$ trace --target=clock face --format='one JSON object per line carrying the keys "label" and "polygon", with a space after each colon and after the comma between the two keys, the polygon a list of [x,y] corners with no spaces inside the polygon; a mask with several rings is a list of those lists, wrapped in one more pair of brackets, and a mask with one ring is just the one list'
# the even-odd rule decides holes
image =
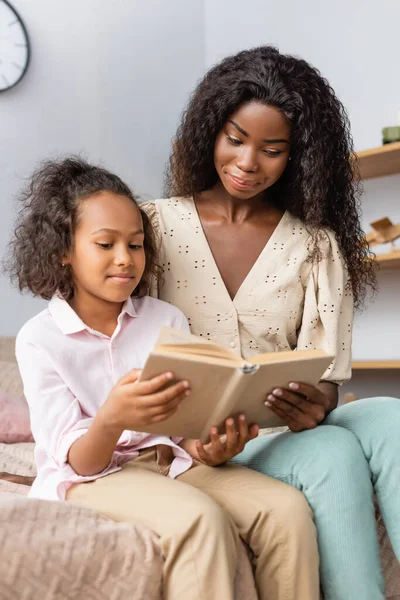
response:
{"label": "clock face", "polygon": [[22,21],[17,13],[7,0],[0,0],[0,92],[4,91],[13,87],[20,81],[25,73],[28,66],[30,53],[28,36]]}

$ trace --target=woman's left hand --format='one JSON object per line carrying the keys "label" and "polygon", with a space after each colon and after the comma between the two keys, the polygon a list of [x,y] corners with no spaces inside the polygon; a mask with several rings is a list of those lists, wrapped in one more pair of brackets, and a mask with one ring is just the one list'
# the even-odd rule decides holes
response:
{"label": "woman's left hand", "polygon": [[317,387],[301,383],[294,382],[288,385],[290,389],[281,388],[277,388],[267,395],[265,399],[265,404],[269,408],[286,423],[290,430],[294,432],[298,432],[317,427],[324,419],[331,408],[331,400],[327,394]]}
{"label": "woman's left hand", "polygon": [[237,425],[232,417],[225,421],[225,435],[219,435],[216,427],[211,428],[210,433],[210,442],[204,445],[200,440],[186,439],[182,440],[179,445],[195,459],[207,465],[212,467],[220,465],[228,461],[239,453],[243,451],[246,443],[258,436],[259,427],[256,425],[248,426],[246,419],[244,415],[239,415]]}

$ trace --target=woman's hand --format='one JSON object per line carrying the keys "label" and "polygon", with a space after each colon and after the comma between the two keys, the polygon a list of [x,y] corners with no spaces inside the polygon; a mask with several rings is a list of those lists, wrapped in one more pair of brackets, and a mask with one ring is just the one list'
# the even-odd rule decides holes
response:
{"label": "woman's hand", "polygon": [[289,384],[289,389],[281,388],[277,388],[267,395],[265,404],[269,408],[287,424],[291,431],[296,432],[315,428],[322,422],[329,411],[337,405],[337,385],[326,382],[319,384],[320,387],[313,386],[301,383],[294,382]]}
{"label": "woman's hand", "polygon": [[244,414],[238,417],[238,422],[237,426],[233,418],[227,419],[225,423],[225,435],[219,435],[216,427],[211,428],[210,433],[210,442],[204,445],[200,440],[188,439],[182,440],[179,445],[195,459],[209,466],[218,466],[228,461],[236,455],[242,452],[247,442],[257,437],[259,430],[258,426],[254,425],[249,428]]}

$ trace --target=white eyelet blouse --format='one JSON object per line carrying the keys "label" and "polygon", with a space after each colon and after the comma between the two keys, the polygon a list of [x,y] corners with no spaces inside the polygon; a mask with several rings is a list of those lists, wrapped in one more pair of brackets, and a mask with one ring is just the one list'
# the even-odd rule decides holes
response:
{"label": "white eyelet blouse", "polygon": [[193,198],[170,198],[140,205],[152,218],[162,237],[163,284],[155,285],[154,295],[178,307],[186,316],[193,333],[223,345],[245,358],[260,353],[293,349],[322,349],[336,356],[323,376],[323,380],[341,384],[351,377],[351,347],[353,312],[353,300],[351,290],[347,287],[348,278],[346,269],[334,233],[327,229],[320,237],[321,260],[314,264],[308,260],[310,234],[302,222],[286,211],[237,293],[232,301],[221,277],[203,230]]}

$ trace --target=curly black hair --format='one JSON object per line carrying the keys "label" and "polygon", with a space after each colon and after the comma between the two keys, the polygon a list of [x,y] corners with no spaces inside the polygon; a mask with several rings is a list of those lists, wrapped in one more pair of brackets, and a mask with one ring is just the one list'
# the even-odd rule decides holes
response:
{"label": "curly black hair", "polygon": [[107,191],[130,198],[138,208],[142,216],[144,231],[144,246],[146,262],[145,270],[141,280],[131,295],[139,297],[148,294],[153,277],[158,278],[161,268],[157,263],[158,257],[158,240],[148,216],[139,206],[130,188],[116,175],[100,167],[92,165],[76,155],[62,159],[45,161],[38,170],[34,172],[28,184],[18,198],[20,206],[13,236],[9,244],[4,266],[13,281],[17,281],[20,291],[28,290],[34,295],[49,300],[57,292],[68,301],[73,295],[74,289],[70,268],[61,266],[62,257],[68,254],[72,246],[74,233],[79,217],[81,204],[85,198],[102,191]]}
{"label": "curly black hair", "polygon": [[244,103],[253,100],[279,109],[291,124],[291,160],[280,180],[269,189],[269,199],[302,220],[312,233],[314,242],[311,246],[309,259],[317,262],[321,258],[318,244],[319,234],[323,228],[330,228],[335,234],[349,273],[349,282],[356,307],[362,306],[368,286],[376,290],[375,265],[360,224],[360,205],[361,187],[358,167],[354,155],[348,117],[343,106],[328,83],[317,70],[301,59],[280,53],[275,47],[264,46],[244,51],[224,59],[207,73],[195,90],[184,113],[174,141],[165,180],[165,196],[193,196],[214,186],[219,179],[214,164],[214,147],[217,136],[229,117]]}

